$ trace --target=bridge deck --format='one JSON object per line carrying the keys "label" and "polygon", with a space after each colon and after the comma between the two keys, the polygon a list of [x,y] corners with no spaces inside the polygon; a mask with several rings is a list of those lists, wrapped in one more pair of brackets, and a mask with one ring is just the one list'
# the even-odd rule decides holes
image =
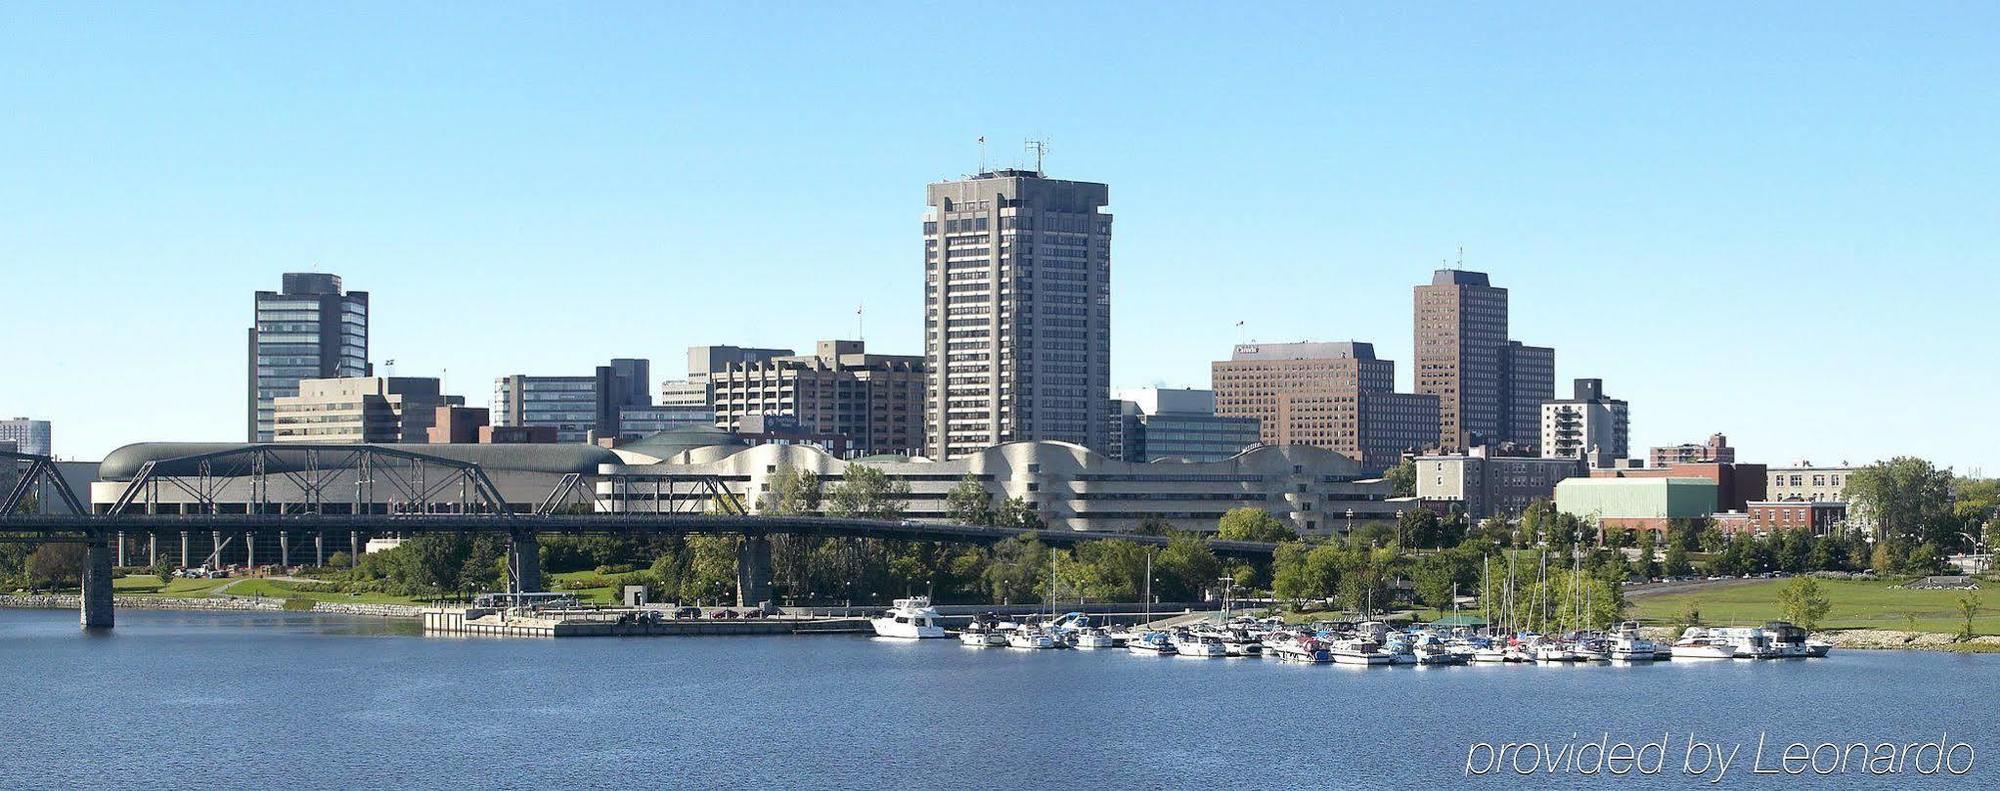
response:
{"label": "bridge deck", "polygon": [[[1035,530],[933,522],[852,518],[649,513],[525,515],[472,513],[468,514],[341,515],[228,514],[216,515],[50,515],[17,514],[0,518],[0,533],[39,534],[34,540],[122,531],[129,533],[193,531],[255,532],[358,531],[373,533],[480,532],[513,532],[585,534],[788,534],[986,543],[1029,534],[1048,544],[1069,545],[1101,539],[1119,539],[1152,546],[1165,546],[1169,537],[1095,531]],[[1206,544],[1219,555],[1242,557],[1271,556],[1277,545],[1268,543],[1212,540]]]}

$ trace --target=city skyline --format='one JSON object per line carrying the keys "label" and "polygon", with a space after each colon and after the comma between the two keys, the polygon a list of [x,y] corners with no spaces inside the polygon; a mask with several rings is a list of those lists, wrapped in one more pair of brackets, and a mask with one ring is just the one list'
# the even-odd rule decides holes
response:
{"label": "city skyline", "polygon": [[[256,41],[242,19],[202,9],[163,12],[146,26],[99,26],[84,43],[60,20],[17,9],[3,12],[25,45],[0,59],[14,74],[0,94],[39,122],[0,130],[0,165],[21,176],[0,187],[0,264],[25,294],[0,320],[0,335],[25,346],[0,384],[0,411],[56,422],[58,453],[85,459],[142,439],[234,439],[242,429],[244,295],[287,271],[321,270],[373,295],[370,349],[379,374],[446,376],[446,389],[478,404],[499,374],[584,372],[612,356],[672,360],[691,344],[777,345],[850,335],[859,303],[871,351],[921,354],[920,252],[914,243],[925,184],[975,171],[983,134],[994,166],[1026,162],[1019,140],[1052,137],[1048,174],[1117,188],[1111,386],[1205,386],[1207,364],[1239,341],[1359,340],[1409,362],[1408,287],[1445,263],[1487,273],[1511,291],[1515,337],[1560,349],[1555,381],[1594,377],[1632,404],[1634,449],[1727,433],[1748,459],[1829,464],[1913,453],[1965,470],[2000,468],[1995,427],[1938,410],[1885,412],[1876,406],[1896,395],[1992,391],[1980,318],[1994,285],[1990,181],[1994,105],[1969,76],[1995,71],[1965,15],[1912,19],[1863,10],[1767,25],[1699,24],[1662,12],[1603,19],[1436,19],[1309,11],[1339,46],[1289,50],[1294,69],[1244,45],[1245,30],[1277,31],[1273,13],[1216,20],[1185,62],[1167,62],[1122,39],[1100,43],[1151,74],[1071,87],[1046,79],[1051,95],[939,110],[937,88],[903,84],[909,58],[945,51],[922,42],[870,57],[835,15],[801,11],[826,28],[770,64],[748,64],[672,30],[749,23],[725,11],[638,14],[625,38],[578,19],[546,41],[500,36],[509,64],[453,62],[470,43],[447,35],[434,51],[418,43],[454,19],[416,11],[407,31],[372,31],[352,20],[319,19]],[[734,98],[668,77],[583,96],[565,86],[613,67],[693,74],[707,58],[741,71]],[[1148,23],[1105,9],[997,13],[995,27],[1087,32],[1113,20],[1146,33]],[[1927,47],[1851,64],[1835,46],[1867,34],[1926,38]],[[813,100],[788,109],[813,123],[772,123],[771,93],[853,96],[854,108]],[[1083,33],[1059,31],[1031,76],[1084,66],[1090,55],[1056,55]],[[1487,25],[1523,32],[1477,58],[1450,53]],[[86,371],[75,357],[81,349],[130,349],[138,364]],[[80,66],[63,48],[128,47],[127,66]],[[241,45],[210,60],[175,59],[175,37]],[[843,172],[838,201],[786,181],[808,172]],[[585,41],[604,42],[605,60],[557,69]],[[392,55],[409,73],[371,71],[360,52]],[[1223,120],[1181,124],[1186,95]],[[932,22],[902,20],[899,37],[923,41]],[[1252,67],[1267,79],[1251,86],[1231,81]],[[340,72],[336,87],[300,62]],[[802,70],[834,49],[837,66]],[[1185,83],[1170,100],[1152,81]],[[530,101],[562,112],[523,116]],[[485,91],[515,99],[455,99]]]}

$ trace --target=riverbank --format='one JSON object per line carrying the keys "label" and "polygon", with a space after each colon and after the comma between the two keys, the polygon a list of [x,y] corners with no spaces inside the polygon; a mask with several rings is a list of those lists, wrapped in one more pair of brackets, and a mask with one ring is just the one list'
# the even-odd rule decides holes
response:
{"label": "riverbank", "polygon": [[[203,611],[265,612],[286,611],[403,619],[418,619],[421,615],[421,607],[394,604],[313,602],[308,606],[291,603],[301,601],[269,598],[138,596],[114,596],[114,609],[129,609]],[[80,610],[81,602],[78,594],[0,594],[0,608]]]}
{"label": "riverbank", "polygon": [[[1872,629],[1843,629],[1814,632],[1811,637],[1825,642],[1838,649],[1859,650],[1907,650],[1970,653],[2000,653],[2000,636],[1990,635],[1976,636],[1970,640],[1961,642],[1956,634],[1931,632]],[[1671,644],[1684,629],[1680,627],[1643,627],[1640,632],[1645,638],[1661,644]]]}

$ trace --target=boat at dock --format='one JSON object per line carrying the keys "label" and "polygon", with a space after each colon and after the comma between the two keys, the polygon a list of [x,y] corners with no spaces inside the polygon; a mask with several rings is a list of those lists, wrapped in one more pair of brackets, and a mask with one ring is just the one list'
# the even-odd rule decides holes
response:
{"label": "boat at dock", "polygon": [[1227,648],[1220,637],[1212,633],[1184,631],[1175,634],[1171,640],[1177,655],[1202,658],[1219,657],[1226,657],[1228,653]]}
{"label": "boat at dock", "polygon": [[947,636],[945,629],[939,622],[939,615],[927,596],[894,600],[892,608],[869,621],[879,637],[903,639],[919,639],[942,638]]}
{"label": "boat at dock", "polygon": [[1329,648],[1335,663],[1353,665],[1392,665],[1396,659],[1395,655],[1382,649],[1381,645],[1370,639],[1357,637],[1333,641]]}
{"label": "boat at dock", "polygon": [[1736,657],[1736,646],[1727,639],[1713,634],[1705,627],[1688,627],[1671,647],[1671,654],[1674,659],[1730,659]]}
{"label": "boat at dock", "polygon": [[1640,636],[1638,621],[1623,621],[1612,639],[1609,656],[1614,661],[1652,661],[1658,658],[1658,645]]}
{"label": "boat at dock", "polygon": [[1170,655],[1175,654],[1177,650],[1171,636],[1165,632],[1159,631],[1149,631],[1134,636],[1126,641],[1126,648],[1131,652],[1137,654]]}
{"label": "boat at dock", "polygon": [[977,647],[1003,647],[1008,644],[1007,633],[998,628],[997,621],[990,616],[976,619],[961,630],[958,636],[961,644]]}
{"label": "boat at dock", "polygon": [[1010,631],[1007,636],[1007,644],[1010,648],[1023,649],[1053,649],[1061,645],[1053,635],[1039,627],[1029,626]]}
{"label": "boat at dock", "polygon": [[1266,636],[1263,641],[1267,654],[1282,661],[1312,664],[1330,663],[1335,660],[1323,642],[1310,635],[1301,633],[1280,633]]}

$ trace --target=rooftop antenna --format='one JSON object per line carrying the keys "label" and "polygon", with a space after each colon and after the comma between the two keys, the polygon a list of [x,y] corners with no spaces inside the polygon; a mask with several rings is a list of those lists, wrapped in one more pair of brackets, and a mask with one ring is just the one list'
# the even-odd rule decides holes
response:
{"label": "rooftop antenna", "polygon": [[865,342],[864,321],[864,305],[857,303],[856,318],[857,328],[856,339]]}
{"label": "rooftop antenna", "polygon": [[984,173],[988,172],[986,150],[986,137],[982,135],[977,138],[977,142],[979,150],[979,173]]}
{"label": "rooftop antenna", "polygon": [[1457,264],[1458,268],[1463,269],[1464,249],[1463,244],[1458,246]]}
{"label": "rooftop antenna", "polygon": [[1046,141],[1040,140],[1026,140],[1025,145],[1026,150],[1033,153],[1035,157],[1035,171],[1038,178],[1044,176],[1043,161],[1047,151]]}
{"label": "rooftop antenna", "polygon": [[1234,323],[1237,331],[1238,343],[1240,345],[1245,344],[1245,329],[1246,321],[1239,320]]}

